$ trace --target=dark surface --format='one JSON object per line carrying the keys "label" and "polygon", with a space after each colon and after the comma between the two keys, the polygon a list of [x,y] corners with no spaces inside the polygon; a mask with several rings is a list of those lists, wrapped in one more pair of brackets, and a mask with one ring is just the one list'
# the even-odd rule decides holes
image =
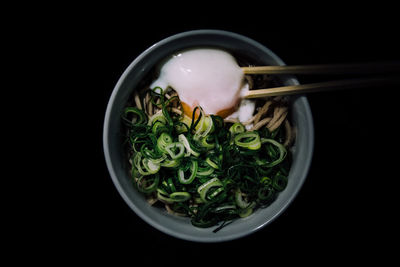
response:
{"label": "dark surface", "polygon": [[[184,257],[195,263],[210,263],[213,256],[217,255],[216,261],[222,262],[228,257],[238,263],[247,263],[254,259],[263,259],[267,265],[271,260],[289,261],[294,260],[332,262],[365,259],[384,260],[392,254],[391,239],[396,242],[395,235],[390,226],[397,211],[393,185],[394,174],[390,172],[386,155],[380,148],[390,145],[393,139],[388,135],[389,123],[394,121],[395,108],[385,103],[394,97],[395,86],[309,94],[308,98],[314,118],[315,128],[315,148],[313,162],[306,182],[292,205],[275,221],[255,234],[234,241],[217,244],[200,244],[176,239],[154,229],[138,217],[124,202],[113,185],[105,165],[102,144],[103,120],[108,99],[120,75],[135,57],[154,43],[173,34],[188,30],[209,28],[233,31],[248,36],[270,48],[288,64],[344,63],[400,59],[398,50],[399,44],[393,25],[394,19],[381,16],[378,24],[375,12],[355,18],[338,13],[328,16],[322,12],[310,12],[306,21],[300,14],[292,20],[254,19],[194,17],[188,16],[178,22],[171,22],[168,17],[154,16],[140,19],[114,20],[103,14],[84,19],[84,13],[70,17],[74,24],[63,23],[46,47],[52,47],[54,57],[50,56],[49,62],[61,62],[62,68],[58,70],[56,65],[47,66],[52,70],[61,89],[57,91],[49,91],[58,104],[50,103],[52,109],[56,107],[61,116],[50,124],[59,134],[51,134],[45,139],[57,151],[63,151],[61,157],[49,152],[46,157],[56,171],[46,195],[42,195],[40,203],[50,207],[44,212],[47,216],[43,222],[37,217],[39,228],[33,230],[36,238],[43,238],[46,246],[67,258],[72,255],[110,256],[111,252],[121,249],[116,258],[126,258],[137,263],[142,257],[153,263],[178,262]],[[301,82],[333,79],[331,77],[299,77]]]}

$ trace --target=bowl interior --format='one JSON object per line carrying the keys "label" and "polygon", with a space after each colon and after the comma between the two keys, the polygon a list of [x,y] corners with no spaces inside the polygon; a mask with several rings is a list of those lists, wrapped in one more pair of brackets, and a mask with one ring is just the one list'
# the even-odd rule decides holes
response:
{"label": "bowl interior", "polygon": [[[203,242],[214,242],[230,240],[244,236],[260,229],[281,214],[297,194],[305,179],[311,162],[313,147],[313,125],[311,112],[307,100],[304,96],[298,96],[293,98],[291,110],[291,117],[297,132],[296,140],[293,150],[293,161],[289,176],[287,187],[269,207],[264,209],[259,209],[249,217],[238,220],[216,233],[211,232],[214,228],[203,229],[192,226],[189,219],[171,215],[161,209],[150,206],[146,201],[143,195],[134,189],[129,173],[129,166],[123,145],[124,136],[121,121],[121,114],[133,91],[138,85],[160,61],[177,51],[189,48],[204,46],[222,48],[230,52],[234,55],[243,55],[249,60],[253,61],[257,64],[274,65],[284,65],[284,62],[266,47],[244,36],[229,32],[212,30],[200,30],[178,34],[165,39],[152,46],[136,58],[129,66],[118,81],[110,98],[105,117],[103,143],[106,162],[112,179],[119,192],[128,205],[134,210],[136,214],[160,231],[182,239]],[[285,85],[292,85],[299,83],[294,77],[280,77]]]}

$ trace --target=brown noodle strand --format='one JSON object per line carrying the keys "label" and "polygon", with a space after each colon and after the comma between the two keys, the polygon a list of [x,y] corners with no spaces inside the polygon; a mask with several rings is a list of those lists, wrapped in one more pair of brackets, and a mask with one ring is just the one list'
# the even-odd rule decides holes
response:
{"label": "brown noodle strand", "polygon": [[[278,121],[277,119],[273,125],[272,123],[269,127],[268,125],[266,126],[270,132],[272,132],[276,130],[278,128],[279,128],[282,123],[286,118],[288,112],[286,111],[279,117]],[[270,121],[269,125],[271,123]]]}
{"label": "brown noodle strand", "polygon": [[264,126],[271,121],[272,118],[270,117],[266,117],[268,118],[265,118],[260,121],[251,128],[252,132],[254,130],[258,130]]}
{"label": "brown noodle strand", "polygon": [[140,101],[139,97],[139,93],[136,91],[134,95],[134,98],[136,106],[140,109],[142,109],[141,101]]}
{"label": "brown noodle strand", "polygon": [[228,123],[236,123],[241,122],[236,118],[227,118],[223,120],[225,121],[223,122]]}
{"label": "brown noodle strand", "polygon": [[152,196],[151,196],[146,199],[149,204],[150,206],[151,204],[151,206],[155,204],[158,200],[156,197]]}
{"label": "brown noodle strand", "polygon": [[150,116],[154,114],[150,113],[150,110],[149,105],[151,104],[149,91],[148,91],[145,96],[144,106],[144,110],[147,115]]}
{"label": "brown noodle strand", "polygon": [[182,110],[179,109],[174,107],[174,108],[171,109],[171,111],[177,113],[178,115],[182,115],[183,111],[182,113]]}
{"label": "brown noodle strand", "polygon": [[181,213],[177,212],[172,209],[171,208],[169,205],[170,204],[165,204],[165,208],[169,214],[175,215],[176,216],[187,217],[186,214]]}
{"label": "brown noodle strand", "polygon": [[[284,118],[282,120],[281,118],[284,114],[285,118],[287,113],[287,108],[285,107],[278,107],[274,109],[273,116],[272,120],[268,123],[266,127],[272,132],[274,130],[279,127],[281,123],[282,123]],[[280,123],[276,123],[280,121]],[[286,111],[286,115],[285,113]]]}
{"label": "brown noodle strand", "polygon": [[286,118],[284,122],[285,132],[285,141],[283,145],[285,147],[289,147],[293,140],[294,135],[294,131],[293,133],[292,128],[287,118]]}
{"label": "brown noodle strand", "polygon": [[273,102],[271,101],[267,101],[257,114],[254,117],[254,124],[256,124],[260,121],[262,116],[267,113],[269,108]]}
{"label": "brown noodle strand", "polygon": [[167,99],[170,99],[171,97],[178,96],[178,95],[175,91],[171,91],[171,95],[170,93],[166,93],[165,96]]}

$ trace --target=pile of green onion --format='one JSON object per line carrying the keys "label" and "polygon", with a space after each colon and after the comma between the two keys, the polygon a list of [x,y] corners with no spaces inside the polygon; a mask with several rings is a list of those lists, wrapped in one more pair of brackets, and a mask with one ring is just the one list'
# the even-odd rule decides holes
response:
{"label": "pile of green onion", "polygon": [[240,123],[226,125],[221,117],[213,115],[205,115],[199,106],[192,112],[199,115],[191,118],[173,111],[171,103],[180,101],[177,96],[166,99],[161,88],[156,88],[151,91],[152,101],[160,110],[150,117],[146,115],[144,111],[136,107],[126,107],[122,119],[127,128],[127,137],[128,151],[132,168],[131,173],[134,185],[139,191],[166,204],[175,212],[190,217],[193,225],[197,227],[210,227],[222,222],[220,228],[228,222],[251,215],[256,209],[268,206],[276,199],[278,193],[285,189],[290,165],[290,158],[283,144],[284,134],[280,127],[271,133],[265,128],[255,131],[249,131]]}

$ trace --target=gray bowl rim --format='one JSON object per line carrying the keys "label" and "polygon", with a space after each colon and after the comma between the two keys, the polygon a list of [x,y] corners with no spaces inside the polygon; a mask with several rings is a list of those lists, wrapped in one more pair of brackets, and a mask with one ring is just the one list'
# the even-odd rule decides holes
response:
{"label": "gray bowl rim", "polygon": [[[112,180],[120,195],[131,209],[142,219],[150,225],[164,233],[174,237],[189,241],[200,242],[210,242],[208,243],[231,241],[255,233],[269,224],[282,214],[297,196],[308,174],[312,161],[314,146],[314,131],[313,118],[307,98],[304,95],[297,97],[305,107],[305,115],[308,121],[309,137],[307,151],[307,158],[304,159],[304,169],[300,176],[300,182],[294,191],[279,210],[273,217],[261,224],[255,228],[222,237],[220,236],[214,238],[204,237],[201,238],[181,233],[171,230],[160,223],[153,220],[132,203],[120,183],[113,166],[110,154],[108,139],[109,139],[108,131],[112,106],[124,80],[125,80],[133,67],[155,49],[168,43],[173,40],[196,35],[206,35],[210,34],[219,35],[240,39],[264,51],[272,57],[276,61],[278,65],[286,65],[283,60],[272,51],[264,45],[250,38],[240,34],[223,30],[205,29],[199,30],[191,30],[175,34],[165,38],[157,42],[145,50],[132,61],[119,78],[112,92],[108,102],[104,118],[103,137],[103,150],[108,171]],[[298,80],[293,75],[289,80],[294,84],[299,84]]]}

